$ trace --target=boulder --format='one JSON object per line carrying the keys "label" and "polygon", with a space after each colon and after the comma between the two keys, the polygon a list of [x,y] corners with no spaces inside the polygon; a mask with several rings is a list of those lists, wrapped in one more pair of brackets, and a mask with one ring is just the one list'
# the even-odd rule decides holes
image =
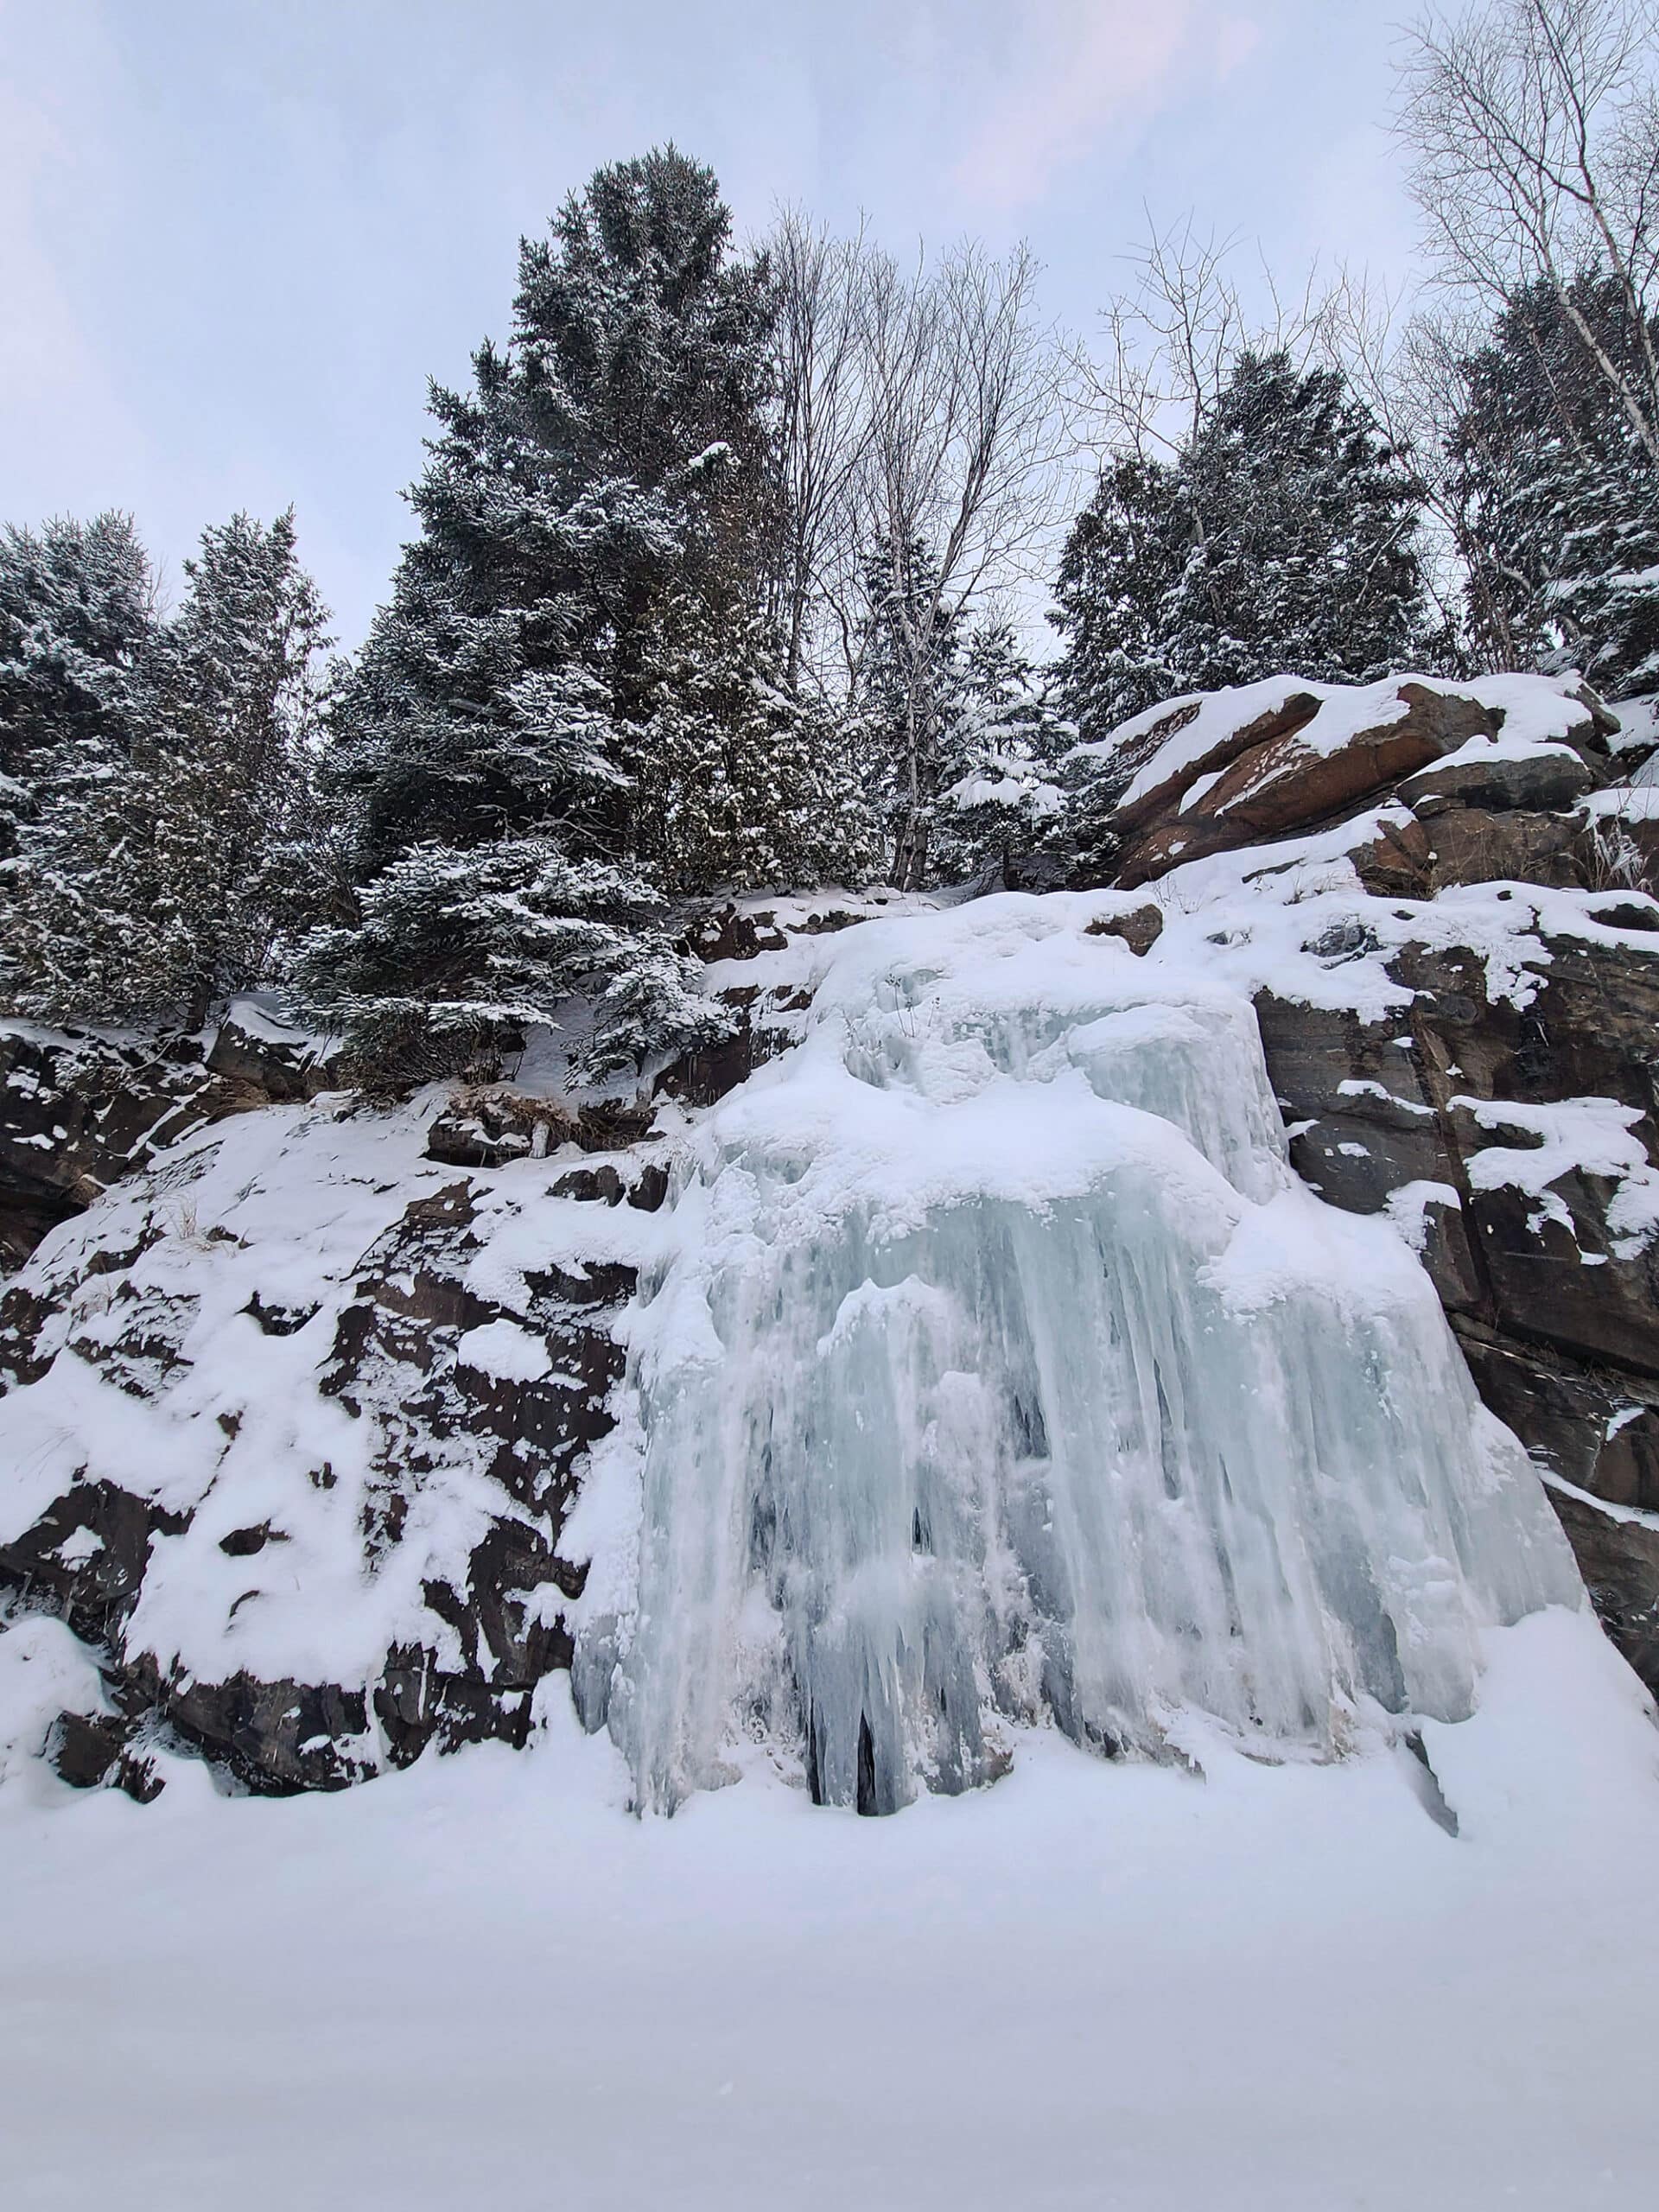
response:
{"label": "boulder", "polygon": [[1460,807],[1440,812],[1422,824],[1427,846],[1427,887],[1430,893],[1457,886],[1491,881],[1534,882],[1560,888],[1580,887],[1584,880],[1578,855],[1580,828],[1571,816],[1516,810],[1491,813]]}
{"label": "boulder", "polygon": [[[1224,729],[1131,801],[1125,801],[1117,808],[1114,824],[1120,835],[1129,838],[1178,810],[1187,792],[1204,778],[1213,779],[1246,754],[1254,755],[1292,738],[1315,719],[1320,709],[1320,701],[1313,693],[1297,690],[1282,701],[1231,729]],[[1154,722],[1122,760],[1125,769],[1149,760],[1196,718],[1199,706],[1189,702]]]}
{"label": "boulder", "polygon": [[1449,759],[1406,778],[1398,786],[1398,798],[1424,820],[1453,804],[1503,812],[1513,810],[1543,811],[1572,806],[1602,781],[1580,752],[1566,744],[1541,744],[1526,750],[1505,753],[1500,743],[1489,747],[1478,744],[1465,747]]}
{"label": "boulder", "polygon": [[1131,950],[1142,957],[1160,938],[1165,924],[1162,912],[1156,903],[1150,901],[1123,913],[1100,916],[1088,925],[1088,935],[1114,937],[1127,944]]}
{"label": "boulder", "polygon": [[[1150,810],[1151,793],[1119,810],[1115,824],[1128,838],[1116,879],[1122,888],[1135,888],[1177,864],[1270,838],[1281,838],[1355,811],[1367,801],[1390,791],[1401,779],[1478,737],[1495,734],[1494,718],[1478,702],[1408,680],[1395,694],[1405,710],[1351,729],[1340,723],[1341,708],[1327,701],[1315,714],[1249,743],[1208,783],[1185,777],[1156,789],[1169,795],[1160,811]],[[1321,742],[1320,719],[1329,717],[1336,733]]]}

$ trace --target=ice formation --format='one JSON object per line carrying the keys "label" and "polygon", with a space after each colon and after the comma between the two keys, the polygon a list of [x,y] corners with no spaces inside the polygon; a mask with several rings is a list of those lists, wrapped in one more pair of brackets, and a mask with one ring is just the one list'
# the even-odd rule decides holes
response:
{"label": "ice formation", "polygon": [[1291,1173],[1249,999],[1192,969],[1138,959],[1072,899],[1006,898],[849,931],[826,966],[802,1043],[727,1099],[689,1137],[664,1257],[632,1317],[629,1372],[638,1410],[602,1450],[580,1519],[594,1557],[577,1625],[576,1697],[589,1726],[607,1725],[631,1762],[638,1803],[664,1809],[732,1774],[734,1755],[757,1738],[800,1770],[815,1797],[874,1812],[994,1777],[1019,1725],[1046,1721],[1103,1752],[1160,1753],[1191,1710],[1284,1756],[1335,1754],[1369,1712],[1456,1719],[1471,1710],[1484,1627],[1583,1596],[1564,1542],[1521,1447],[1479,1407],[1427,1280],[1393,1227],[1325,1208]]}

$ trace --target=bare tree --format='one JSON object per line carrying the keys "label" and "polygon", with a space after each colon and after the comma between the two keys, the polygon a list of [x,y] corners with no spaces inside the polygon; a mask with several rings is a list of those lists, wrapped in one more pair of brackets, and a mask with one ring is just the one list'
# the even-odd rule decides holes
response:
{"label": "bare tree", "polygon": [[1448,303],[1440,313],[1408,312],[1409,297],[1343,268],[1320,304],[1322,350],[1368,410],[1377,433],[1411,473],[1420,497],[1425,529],[1421,548],[1423,583],[1447,637],[1463,632],[1465,609],[1475,613],[1474,633],[1487,643],[1495,667],[1513,668],[1524,664],[1509,625],[1510,593],[1500,588],[1492,552],[1471,509],[1468,471],[1453,464],[1454,441],[1471,415],[1468,363],[1484,339],[1478,311]]}
{"label": "bare tree", "polygon": [[1242,353],[1286,353],[1299,367],[1320,349],[1327,308],[1316,268],[1310,268],[1299,295],[1284,293],[1263,259],[1259,264],[1256,307],[1249,306],[1236,271],[1240,239],[1199,231],[1192,214],[1160,231],[1148,212],[1147,240],[1128,257],[1133,276],[1125,290],[1103,312],[1103,360],[1085,365],[1100,444],[1144,461],[1176,454],[1195,437]]}
{"label": "bare tree", "polygon": [[[1410,34],[1399,128],[1416,155],[1414,186],[1429,249],[1442,279],[1500,308],[1529,284],[1546,285],[1616,397],[1649,460],[1659,466],[1659,368],[1649,319],[1659,261],[1659,95],[1654,79],[1659,48],[1659,0],[1489,0],[1454,22],[1438,12],[1420,21]],[[1630,360],[1615,360],[1583,311],[1573,280],[1597,263],[1618,282],[1635,343]]]}
{"label": "bare tree", "polygon": [[795,208],[783,210],[768,244],[777,305],[774,345],[783,538],[778,565],[778,626],[785,642],[786,679],[791,693],[798,690],[815,652],[818,617],[842,610],[837,626],[843,666],[850,646],[845,615],[849,581],[856,565],[857,487],[870,436],[864,311],[873,255],[862,224],[855,238],[838,241]]}
{"label": "bare tree", "polygon": [[1074,449],[1069,354],[1037,309],[1038,263],[1024,245],[999,260],[971,242],[957,247],[931,270],[922,262],[908,273],[886,256],[872,258],[862,302],[870,427],[860,480],[863,544],[881,563],[880,594],[904,663],[905,728],[892,880],[904,888],[923,880],[939,755],[938,644],[953,615],[993,585],[1012,583],[1050,539],[1066,503],[1064,462]]}

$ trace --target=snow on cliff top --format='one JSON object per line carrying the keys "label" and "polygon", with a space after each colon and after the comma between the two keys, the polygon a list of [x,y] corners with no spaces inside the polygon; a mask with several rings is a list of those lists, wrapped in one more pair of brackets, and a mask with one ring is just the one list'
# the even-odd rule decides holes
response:
{"label": "snow on cliff top", "polygon": [[1407,672],[1367,685],[1333,684],[1286,673],[1246,685],[1186,695],[1166,701],[1120,725],[1105,737],[1075,747],[1070,759],[1103,763],[1136,745],[1165,721],[1196,708],[1197,711],[1144,762],[1123,793],[1122,804],[1131,805],[1189,767],[1238,729],[1281,709],[1296,694],[1307,694],[1320,702],[1318,713],[1297,733],[1298,743],[1317,755],[1336,752],[1361,731],[1388,726],[1408,711],[1400,690],[1412,683],[1469,697],[1504,717],[1498,739],[1474,741],[1483,755],[1516,758],[1560,741],[1586,719],[1577,676],[1500,675],[1455,681]]}

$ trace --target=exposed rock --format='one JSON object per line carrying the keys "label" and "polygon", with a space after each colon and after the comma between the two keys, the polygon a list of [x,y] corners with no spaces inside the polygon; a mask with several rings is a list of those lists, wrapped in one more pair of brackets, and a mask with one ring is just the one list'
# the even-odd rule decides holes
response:
{"label": "exposed rock", "polygon": [[[156,1780],[136,1746],[150,1739],[196,1750],[245,1789],[264,1793],[341,1787],[435,1745],[526,1737],[536,1685],[570,1658],[562,1603],[579,1594],[586,1570],[557,1550],[585,1452],[608,1431],[622,1356],[609,1324],[634,1287],[634,1268],[607,1255],[599,1224],[660,1202],[661,1166],[621,1156],[590,1168],[597,1248],[590,1258],[526,1249],[497,1268],[487,1258],[493,1236],[512,1233],[520,1202],[486,1177],[469,1176],[403,1197],[388,1225],[319,1302],[290,1303],[280,1288],[285,1262],[213,1224],[189,1230],[189,1273],[211,1303],[283,1362],[291,1395],[340,1408],[335,1463],[292,1445],[287,1462],[248,1442],[238,1406],[220,1407],[204,1479],[160,1468],[164,1500],[146,1491],[145,1478],[78,1480],[21,1523],[0,1527],[0,1586],[64,1620],[95,1651],[116,1712],[64,1720],[54,1755],[68,1778],[146,1792]],[[31,1380],[61,1358],[149,1408],[189,1386],[186,1317],[162,1291],[187,1243],[162,1192],[127,1206],[143,1227],[103,1248],[109,1266],[89,1306],[86,1273],[72,1249],[56,1267],[36,1267],[0,1321],[0,1369]],[[263,1607],[318,1568],[316,1505],[327,1499],[332,1546],[358,1546],[365,1606],[377,1586],[410,1592],[385,1618],[394,1631],[367,1673],[320,1679],[299,1668],[186,1663],[140,1623],[168,1616],[154,1603],[157,1577],[188,1598],[187,1615],[200,1624],[223,1609],[217,1643],[230,1655],[242,1609]],[[274,1270],[270,1292],[215,1289],[216,1265],[234,1282],[247,1267]],[[313,1638],[301,1611],[292,1649],[302,1656]],[[263,1510],[236,1511],[238,1483]]]}
{"label": "exposed rock", "polygon": [[[1297,690],[1277,705],[1219,735],[1154,783],[1140,796],[1118,806],[1115,824],[1120,835],[1131,837],[1167,815],[1198,782],[1229,768],[1242,757],[1287,741],[1314,720],[1322,702],[1312,692]],[[1197,703],[1182,705],[1156,721],[1122,756],[1122,772],[1130,777],[1189,725],[1199,711]]]}
{"label": "exposed rock", "polygon": [[1550,744],[1523,753],[1506,753],[1500,748],[1467,747],[1451,759],[1406,778],[1398,787],[1398,798],[1425,820],[1454,804],[1501,811],[1516,809],[1535,811],[1571,807],[1602,780],[1580,753],[1566,744]]}
{"label": "exposed rock", "polygon": [[1199,779],[1183,769],[1179,776],[1118,811],[1115,825],[1128,842],[1116,879],[1125,889],[1136,887],[1176,864],[1338,818],[1473,737],[1494,734],[1494,718],[1476,701],[1408,681],[1397,689],[1407,711],[1346,734],[1325,750],[1311,732],[1318,715],[1306,715],[1238,750],[1215,780],[1196,790]]}
{"label": "exposed rock", "polygon": [[0,1024],[0,1274],[21,1266],[50,1229],[83,1210],[102,1192],[196,1129],[256,1107],[316,1096],[334,1079],[312,1039],[283,1029],[259,1011],[233,1008],[212,1041],[193,1036],[137,1041],[98,1035],[47,1033],[22,1024]]}
{"label": "exposed rock", "polygon": [[[1659,1165],[1659,953],[1580,934],[1560,918],[1539,927],[1548,957],[1527,1004],[1489,993],[1485,962],[1475,948],[1408,942],[1389,964],[1414,995],[1410,1008],[1376,1021],[1262,995],[1256,1005],[1270,1073],[1290,1127],[1292,1163],[1328,1201],[1360,1213],[1389,1210],[1421,1235],[1423,1255],[1487,1402],[1558,1477],[1618,1509],[1659,1507],[1659,1247],[1619,1236],[1608,1225],[1618,1181],[1569,1162],[1538,1197],[1516,1181],[1484,1185],[1472,1164],[1507,1147],[1522,1161],[1539,1140],[1526,1109],[1604,1099],[1627,1109],[1631,1141]],[[1652,1686],[1659,1687],[1659,1539],[1643,1524],[1567,1503],[1553,1491],[1592,1589],[1604,1593],[1609,1631]],[[1615,894],[1584,902],[1596,925],[1610,928],[1620,902]]]}
{"label": "exposed rock", "polygon": [[1089,935],[1108,935],[1120,938],[1138,956],[1145,956],[1162,933],[1164,920],[1162,912],[1154,901],[1124,913],[1103,917],[1090,924]]}
{"label": "exposed rock", "polygon": [[269,1020],[233,1010],[221,1024],[205,1062],[210,1071],[230,1083],[243,1084],[253,1095],[252,1103],[307,1101],[338,1086],[339,1077],[333,1050],[301,1033],[286,1030]]}
{"label": "exposed rock", "polygon": [[153,1801],[164,1784],[153,1763],[134,1742],[139,1732],[133,1722],[112,1713],[86,1714],[67,1710],[59,1715],[48,1736],[44,1756],[63,1781],[79,1789],[113,1784],[142,1803]]}
{"label": "exposed rock", "polygon": [[1550,1497],[1572,1544],[1589,1593],[1612,1642],[1650,1688],[1659,1683],[1659,1527],[1608,1512],[1602,1506],[1552,1485]]}
{"label": "exposed rock", "polygon": [[1440,812],[1423,825],[1428,847],[1427,883],[1431,893],[1453,887],[1490,881],[1532,881],[1556,887],[1574,887],[1584,880],[1576,855],[1580,832],[1572,817],[1520,811],[1489,813],[1460,808]]}

